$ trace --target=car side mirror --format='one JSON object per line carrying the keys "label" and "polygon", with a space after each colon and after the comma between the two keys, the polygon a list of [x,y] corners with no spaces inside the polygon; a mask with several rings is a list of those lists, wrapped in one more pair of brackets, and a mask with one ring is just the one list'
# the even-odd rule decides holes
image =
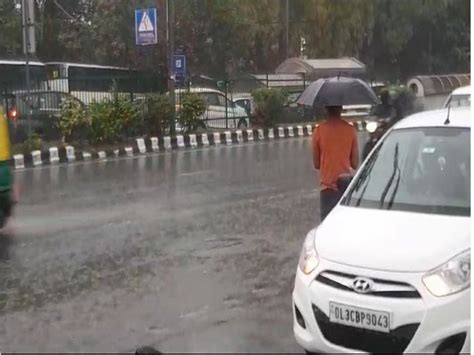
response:
{"label": "car side mirror", "polygon": [[337,186],[338,190],[340,193],[344,193],[351,182],[353,178],[353,176],[349,174],[343,174],[339,176],[337,180]]}

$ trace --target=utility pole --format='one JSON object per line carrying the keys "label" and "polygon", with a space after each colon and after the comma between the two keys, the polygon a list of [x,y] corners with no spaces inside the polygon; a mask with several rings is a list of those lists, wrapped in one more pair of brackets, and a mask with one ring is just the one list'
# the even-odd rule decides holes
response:
{"label": "utility pole", "polygon": [[168,68],[168,89],[170,97],[173,110],[172,116],[170,120],[170,134],[175,135],[176,110],[175,99],[175,82],[174,57],[175,48],[174,37],[175,11],[174,0],[166,0],[166,12],[167,34]]}
{"label": "utility pole", "polygon": [[280,29],[280,35],[279,42],[280,48],[279,53],[282,58],[280,59],[287,59],[289,56],[289,0],[280,0],[280,4],[279,13],[281,26]]}
{"label": "utility pole", "polygon": [[285,8],[284,6],[285,14],[285,54],[286,60],[289,56],[289,0],[285,0]]}
{"label": "utility pole", "polygon": [[[35,26],[34,19],[34,0],[21,0],[22,20],[23,46],[24,51],[26,68],[26,94],[28,98],[30,91],[30,72],[29,68],[30,54],[34,54],[36,50]],[[28,125],[28,136],[31,137],[31,124],[29,112],[29,108],[27,108],[26,113]]]}

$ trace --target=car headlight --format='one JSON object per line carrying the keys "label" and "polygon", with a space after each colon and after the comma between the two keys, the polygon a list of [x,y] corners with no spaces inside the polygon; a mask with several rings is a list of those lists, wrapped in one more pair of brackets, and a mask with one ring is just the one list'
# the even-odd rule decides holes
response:
{"label": "car headlight", "polygon": [[299,267],[302,272],[307,275],[311,274],[315,270],[319,263],[319,258],[316,251],[315,244],[315,237],[316,233],[313,229],[307,236],[303,245],[299,260]]}
{"label": "car headlight", "polygon": [[374,133],[376,130],[378,126],[378,124],[379,123],[371,121],[373,122],[368,122],[366,125],[366,130],[370,133]]}
{"label": "car headlight", "polygon": [[470,268],[471,264],[470,257],[470,250],[469,250],[455,257],[440,267],[430,272],[423,277],[423,282],[429,291],[435,296],[440,297],[450,295],[461,291],[470,287]]}

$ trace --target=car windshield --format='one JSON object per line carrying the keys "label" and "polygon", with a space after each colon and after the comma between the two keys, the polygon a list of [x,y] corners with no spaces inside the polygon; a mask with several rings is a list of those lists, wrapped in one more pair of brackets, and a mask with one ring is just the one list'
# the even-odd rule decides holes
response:
{"label": "car windshield", "polygon": [[361,170],[342,203],[347,206],[452,215],[470,216],[470,130],[466,128],[437,127],[435,128],[415,128],[394,130],[387,137],[376,149]]}
{"label": "car windshield", "polygon": [[471,102],[471,95],[467,94],[465,95],[453,95],[450,100],[448,104],[451,107],[457,107],[466,106],[470,106]]}

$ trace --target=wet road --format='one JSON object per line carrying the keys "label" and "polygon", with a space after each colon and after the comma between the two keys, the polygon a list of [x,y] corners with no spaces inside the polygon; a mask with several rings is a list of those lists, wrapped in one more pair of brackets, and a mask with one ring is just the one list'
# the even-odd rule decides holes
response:
{"label": "wet road", "polygon": [[152,345],[165,352],[206,351],[245,352],[300,352],[292,336],[291,293],[297,259],[304,236],[318,221],[319,206],[316,173],[311,169],[310,138],[297,138],[271,142],[184,151],[103,162],[31,169],[16,173],[22,192],[22,200],[17,209],[15,218],[0,239],[0,351],[35,352],[127,352],[143,345]]}

